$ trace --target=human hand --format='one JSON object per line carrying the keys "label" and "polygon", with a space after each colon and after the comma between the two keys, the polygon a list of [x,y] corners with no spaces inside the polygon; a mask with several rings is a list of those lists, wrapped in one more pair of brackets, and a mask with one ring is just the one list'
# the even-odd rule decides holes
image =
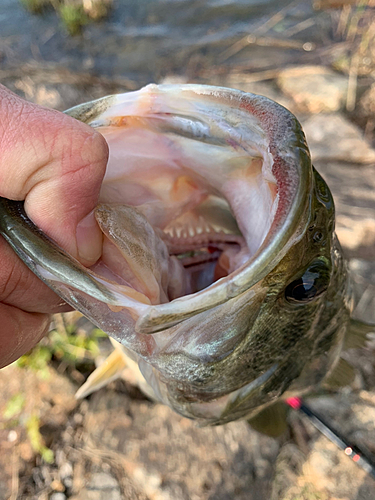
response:
{"label": "human hand", "polygon": [[[0,85],[0,196],[14,200],[25,200],[25,210],[32,221],[63,248],[86,265],[91,265],[100,257],[102,248],[102,235],[92,212],[96,205],[108,157],[108,149],[104,138],[88,126],[54,110],[47,109],[25,101]],[[49,314],[69,310],[68,306],[30,271],[16,255],[4,239],[0,238],[0,368],[10,363],[26,352],[47,333],[49,326]]]}

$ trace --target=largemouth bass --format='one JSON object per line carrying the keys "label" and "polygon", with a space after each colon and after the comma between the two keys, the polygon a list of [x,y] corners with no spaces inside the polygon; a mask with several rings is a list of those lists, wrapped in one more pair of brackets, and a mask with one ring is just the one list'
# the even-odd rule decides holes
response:
{"label": "largemouth bass", "polygon": [[205,424],[221,424],[240,418],[253,418],[279,400],[309,391],[325,380],[334,377],[344,344],[364,329],[350,327],[351,304],[346,265],[334,229],[334,203],[327,184],[313,167],[303,132],[297,119],[283,107],[264,97],[224,88],[196,85],[150,85],[138,91],[106,97],[68,110],[69,115],[96,128],[108,142],[110,154],[96,215],[104,239],[102,257],[88,270],[58,247],[27,219],[20,203],[1,199],[0,231],[23,261],[61,297],[119,343],[112,361],[100,370],[99,385],[103,378],[114,378],[124,367],[123,354],[139,369],[147,392],[179,413]]}

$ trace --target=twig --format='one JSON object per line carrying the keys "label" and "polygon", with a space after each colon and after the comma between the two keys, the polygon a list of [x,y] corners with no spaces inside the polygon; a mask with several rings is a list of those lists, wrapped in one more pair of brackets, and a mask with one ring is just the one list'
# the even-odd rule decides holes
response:
{"label": "twig", "polygon": [[354,14],[351,18],[347,31],[346,40],[353,42],[358,32],[359,24],[359,22],[362,17],[362,12],[360,9],[361,4],[359,4]]}
{"label": "twig", "polygon": [[284,37],[285,36],[292,36],[316,24],[316,20],[315,19],[311,17],[289,28],[283,32]]}
{"label": "twig", "polygon": [[66,334],[66,328],[63,315],[60,313],[56,313],[53,318],[55,328],[60,335],[62,335]]}
{"label": "twig", "polygon": [[247,39],[249,44],[254,44],[260,46],[268,46],[294,49],[298,50],[311,51],[315,49],[315,44],[309,42],[305,42],[298,40],[285,40],[276,38],[268,37],[258,37],[254,35],[248,35]]}
{"label": "twig", "polygon": [[349,5],[344,5],[341,11],[339,20],[338,25],[336,31],[336,35],[341,37],[343,38],[348,24],[350,15],[351,13],[351,6]]}
{"label": "twig", "polygon": [[346,111],[352,112],[355,108],[356,98],[357,82],[359,63],[360,56],[358,52],[353,55],[351,61],[349,72],[348,85],[346,103]]}
{"label": "twig", "polygon": [[[282,69],[273,69],[251,73],[240,72],[238,73],[230,73],[230,77],[231,81],[235,81],[237,77],[239,81],[248,83],[275,79],[279,74]],[[203,72],[199,75],[204,78],[208,78],[212,77],[213,71],[209,71],[207,72]]]}
{"label": "twig", "polygon": [[17,500],[19,489],[19,457],[17,451],[17,447],[16,444],[13,448],[12,457],[12,468],[11,489],[11,495],[8,500]]}
{"label": "twig", "polygon": [[[264,34],[268,31],[284,18],[287,11],[298,3],[298,0],[295,0],[289,4],[276,13],[264,23],[262,24],[253,31],[253,35],[259,35]],[[219,62],[223,62],[234,55],[240,51],[249,44],[248,39],[249,34],[236,42],[220,54],[218,58]]]}

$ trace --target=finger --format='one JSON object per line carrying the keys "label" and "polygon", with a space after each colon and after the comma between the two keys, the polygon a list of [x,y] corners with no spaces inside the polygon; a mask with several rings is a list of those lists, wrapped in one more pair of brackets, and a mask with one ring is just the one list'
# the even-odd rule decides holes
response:
{"label": "finger", "polygon": [[108,155],[108,149],[104,138],[88,126],[64,114],[28,103],[0,85],[0,196],[17,200],[25,200],[25,208],[31,220],[67,251],[86,265],[94,263],[100,257],[102,245],[102,235],[95,221],[92,211],[96,206],[101,184],[105,171]]}
{"label": "finger", "polygon": [[[0,253],[1,257],[0,276],[0,302],[20,308],[27,312],[49,313],[64,312],[72,309],[46,285],[31,272],[28,268],[18,257],[1,236],[0,238]],[[2,318],[0,314],[1,322],[2,326]]]}
{"label": "finger", "polygon": [[50,318],[47,314],[33,313],[29,313],[9,305],[0,304],[1,329],[0,330],[0,368],[1,368],[11,363],[31,349],[48,331],[50,322]]}

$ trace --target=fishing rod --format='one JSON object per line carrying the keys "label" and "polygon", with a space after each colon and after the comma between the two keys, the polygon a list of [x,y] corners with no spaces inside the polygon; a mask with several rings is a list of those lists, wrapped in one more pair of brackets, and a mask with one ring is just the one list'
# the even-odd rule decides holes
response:
{"label": "fishing rod", "polygon": [[372,458],[366,453],[356,446],[349,443],[345,437],[344,437],[329,424],[320,416],[313,411],[300,397],[291,397],[286,400],[286,404],[295,410],[299,411],[308,417],[311,423],[317,429],[331,441],[339,447],[349,458],[363,469],[375,479],[375,464]]}

